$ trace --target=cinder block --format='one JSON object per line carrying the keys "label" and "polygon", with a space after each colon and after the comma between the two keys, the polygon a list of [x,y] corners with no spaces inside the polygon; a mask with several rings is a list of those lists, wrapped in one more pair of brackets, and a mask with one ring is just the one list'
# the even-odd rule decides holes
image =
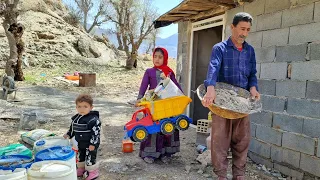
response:
{"label": "cinder block", "polygon": [[237,14],[239,12],[243,12],[244,8],[243,6],[239,6],[239,7],[231,9],[227,11],[226,12],[226,24],[230,25],[230,23],[231,25],[235,14]]}
{"label": "cinder block", "polygon": [[266,0],[265,11],[265,13],[269,13],[278,11],[290,8],[290,4],[291,6],[290,0],[280,0],[282,1],[276,0]]}
{"label": "cinder block", "polygon": [[318,43],[314,42],[316,43],[311,43],[309,44],[310,52],[310,60],[320,60],[320,43]]}
{"label": "cinder block", "polygon": [[271,160],[258,155],[258,154],[253,153],[249,151],[248,153],[248,157],[254,162],[258,164],[262,164],[266,166],[268,168],[273,168],[273,164]]}
{"label": "cinder block", "polygon": [[317,23],[318,22],[320,21],[320,2],[316,2],[315,5],[314,15],[314,19]]}
{"label": "cinder block", "polygon": [[276,12],[268,14],[259,15],[257,21],[257,31],[268,30],[273,29],[277,29],[281,27],[281,23],[282,11],[278,12]]}
{"label": "cinder block", "polygon": [[320,170],[319,172],[320,166],[320,159],[316,157],[307,155],[302,153],[301,156],[300,168],[305,171],[310,173],[311,174],[312,174],[319,177],[320,175]]}
{"label": "cinder block", "polygon": [[315,153],[315,148],[316,140],[313,138],[308,137],[300,134],[295,134],[287,132],[284,132],[283,134],[282,145],[283,147],[297,151],[299,151],[306,154],[314,155]]}
{"label": "cinder block", "polygon": [[288,27],[297,25],[302,24],[307,24],[312,22],[313,21],[313,17],[314,3],[311,4],[299,6],[295,8],[289,9],[283,11],[282,20],[282,27]]}
{"label": "cinder block", "polygon": [[257,48],[261,47],[262,41],[262,32],[256,32],[252,33],[249,33],[248,37],[246,39],[247,42],[255,48]]}
{"label": "cinder block", "polygon": [[320,100],[320,81],[307,81],[307,88],[306,97],[309,99],[313,99]]}
{"label": "cinder block", "polygon": [[273,62],[275,60],[275,56],[276,48],[275,46],[269,46],[271,47],[255,48],[256,61],[259,62],[263,63],[268,62]]}
{"label": "cinder block", "polygon": [[261,95],[261,98],[263,109],[266,110],[274,112],[283,112],[285,108],[286,98],[284,98],[273,96],[265,95]]}
{"label": "cinder block", "polygon": [[319,132],[320,126],[320,120],[318,119],[308,118],[304,118],[303,133],[308,136],[312,137],[316,137],[319,138],[320,136],[320,130]]}
{"label": "cinder block", "polygon": [[287,66],[288,66],[286,62],[282,62],[284,63],[262,63],[261,66],[261,71],[260,78],[263,79],[271,79],[282,80],[286,79],[287,75]]}
{"label": "cinder block", "polygon": [[250,32],[256,32],[257,30],[257,16],[253,16],[252,24],[251,27]]}
{"label": "cinder block", "polygon": [[270,158],[271,146],[268,144],[261,141],[259,141],[254,138],[252,138],[250,142],[249,150],[253,152],[266,158]]}
{"label": "cinder block", "polygon": [[319,112],[320,106],[320,101],[316,101],[312,100],[303,99],[289,98],[288,101],[287,108],[287,112],[290,114],[295,115],[308,117],[315,118],[320,118],[320,110]]}
{"label": "cinder block", "polygon": [[[282,29],[277,29],[273,30],[265,31],[263,33],[262,47],[275,46],[283,46],[287,44],[288,43],[289,29],[290,28],[286,28]],[[291,36],[291,33],[290,34]]]}
{"label": "cinder block", "polygon": [[282,134],[282,132],[272,128],[259,125],[257,125],[256,133],[256,137],[261,140],[268,143],[274,144],[280,146],[281,146]]}
{"label": "cinder block", "polygon": [[276,62],[286,62],[301,61],[305,61],[305,60],[307,53],[307,43],[303,44],[295,45],[281,46],[277,47],[276,56]]}
{"label": "cinder block", "polygon": [[250,121],[256,123],[254,124],[258,124],[266,126],[271,127],[272,123],[272,112],[261,111],[263,112],[253,113],[255,114],[250,114]]}
{"label": "cinder block", "polygon": [[297,97],[295,98],[304,98],[306,93],[306,81],[297,81],[289,80],[285,80],[283,81],[277,81],[276,84],[276,96]]}
{"label": "cinder block", "polygon": [[205,133],[210,133],[211,122],[213,122],[208,120],[203,119],[199,119],[197,122],[197,127],[196,132]]}
{"label": "cinder block", "polygon": [[251,16],[255,16],[260,15],[264,13],[265,4],[265,0],[258,0],[254,1],[250,3],[246,3],[244,6],[244,12],[246,12],[250,14]]}
{"label": "cinder block", "polygon": [[281,165],[277,163],[274,163],[274,169],[275,169],[281,172],[281,173],[291,177],[293,178],[291,179],[295,178],[297,180],[303,180],[304,174],[305,173],[295,170],[291,169],[286,166]]}
{"label": "cinder block", "polygon": [[299,168],[300,159],[300,155],[301,153],[277,146],[271,146],[271,159],[278,162],[283,163],[287,163],[297,168]]}
{"label": "cinder block", "polygon": [[291,79],[296,80],[320,80],[320,75],[319,71],[320,67],[320,61],[308,61],[310,62],[292,63],[292,70]]}
{"label": "cinder block", "polygon": [[320,0],[295,0],[292,2],[296,3],[291,5],[302,5],[309,4]]}
{"label": "cinder block", "polygon": [[276,81],[274,80],[269,80],[259,79],[258,82],[259,90],[260,94],[269,95],[276,95]]}
{"label": "cinder block", "polygon": [[250,127],[251,131],[249,132],[251,132],[251,136],[254,137],[256,136],[256,131],[257,125],[253,123],[250,123]]}
{"label": "cinder block", "polygon": [[287,131],[297,133],[302,133],[303,131],[303,125],[304,119],[299,117],[287,115],[286,114],[274,113],[273,116],[273,127],[277,129],[281,129]]}
{"label": "cinder block", "polygon": [[315,36],[316,33],[317,35],[320,31],[320,23],[312,23],[308,24],[295,26],[290,27],[289,44],[297,44],[301,43],[318,41],[320,40],[320,36]]}

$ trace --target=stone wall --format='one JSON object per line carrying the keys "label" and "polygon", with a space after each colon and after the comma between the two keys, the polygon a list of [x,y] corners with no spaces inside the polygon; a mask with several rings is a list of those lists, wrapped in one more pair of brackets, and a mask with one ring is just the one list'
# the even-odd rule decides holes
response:
{"label": "stone wall", "polygon": [[262,94],[263,112],[251,115],[251,132],[252,138],[249,156],[252,160],[265,165],[270,168],[274,168],[289,176],[299,179],[308,179],[307,177],[313,176],[320,177],[320,145],[319,141],[320,133],[320,42],[320,18],[320,0],[257,0],[231,10],[226,13],[226,20],[225,39],[231,34],[229,26],[231,24],[233,16],[238,12],[243,11],[250,13],[254,18],[252,30],[247,40],[255,48],[259,83],[259,90]]}

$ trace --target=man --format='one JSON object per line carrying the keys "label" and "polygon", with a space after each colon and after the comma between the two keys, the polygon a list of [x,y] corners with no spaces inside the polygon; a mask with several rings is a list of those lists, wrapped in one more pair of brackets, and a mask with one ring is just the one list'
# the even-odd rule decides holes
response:
{"label": "man", "polygon": [[[202,102],[205,107],[207,107],[214,102],[216,95],[215,88],[216,82],[223,82],[249,90],[252,96],[260,100],[260,95],[257,90],[258,90],[256,73],[256,62],[254,49],[245,40],[249,33],[252,23],[252,17],[247,13],[242,12],[235,15],[231,26],[232,34],[227,40],[214,45],[212,52],[210,63],[208,69],[207,78],[204,83],[207,89],[207,92],[204,97]],[[234,180],[244,180],[245,168],[250,139],[250,126],[249,117],[232,120],[213,115],[212,118],[212,132],[211,155],[215,174],[219,176],[218,180],[226,180],[227,174],[228,162],[227,158],[228,154],[228,149],[231,148],[233,161],[232,171]]]}

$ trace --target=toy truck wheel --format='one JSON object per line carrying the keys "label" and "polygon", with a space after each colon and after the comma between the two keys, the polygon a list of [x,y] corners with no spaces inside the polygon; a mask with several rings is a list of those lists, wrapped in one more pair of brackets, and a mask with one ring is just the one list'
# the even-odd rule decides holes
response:
{"label": "toy truck wheel", "polygon": [[161,132],[166,135],[170,135],[173,134],[175,127],[171,122],[168,121],[164,122],[161,126]]}
{"label": "toy truck wheel", "polygon": [[132,142],[136,142],[134,138],[132,137],[130,137],[130,139]]}
{"label": "toy truck wheel", "polygon": [[181,118],[177,120],[176,125],[179,130],[183,131],[188,129],[189,128],[189,124],[188,120],[184,118]]}
{"label": "toy truck wheel", "polygon": [[145,128],[139,127],[135,129],[133,133],[132,138],[135,142],[142,142],[147,139],[148,135],[148,133]]}

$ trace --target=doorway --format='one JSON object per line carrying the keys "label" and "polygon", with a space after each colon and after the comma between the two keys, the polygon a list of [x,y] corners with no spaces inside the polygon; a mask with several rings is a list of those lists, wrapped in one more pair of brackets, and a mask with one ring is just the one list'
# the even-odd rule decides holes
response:
{"label": "doorway", "polygon": [[[222,42],[223,32],[223,25],[213,27],[192,32],[195,34],[193,34],[192,63],[191,90],[196,90],[199,85],[203,83],[206,78],[209,63],[212,51],[212,47],[217,43]],[[193,102],[190,107],[190,116],[193,120],[193,124],[196,124],[198,119],[207,119],[208,117],[209,109],[202,106],[202,104],[198,97],[196,93],[192,93],[191,96]]]}

